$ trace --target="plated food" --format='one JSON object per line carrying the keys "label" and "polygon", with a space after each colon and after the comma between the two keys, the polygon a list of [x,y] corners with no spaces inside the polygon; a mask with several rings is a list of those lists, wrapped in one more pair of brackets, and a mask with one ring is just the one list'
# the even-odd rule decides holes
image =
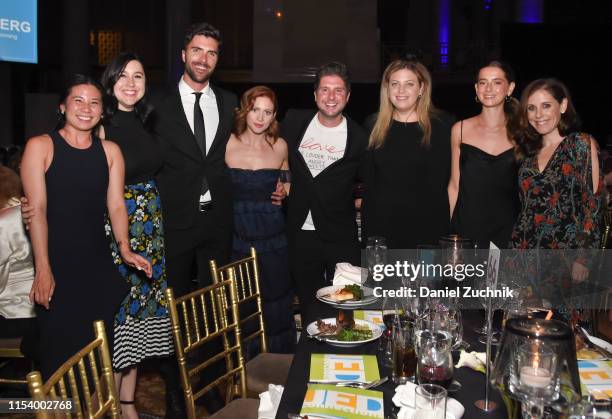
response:
{"label": "plated food", "polygon": [[333,346],[348,347],[358,346],[376,339],[381,335],[382,331],[379,326],[366,320],[354,319],[354,326],[350,327],[341,327],[337,325],[336,318],[328,318],[324,319],[320,319],[315,322],[310,323],[307,328],[307,333],[311,336],[315,335],[324,338],[325,342]]}
{"label": "plated food", "polygon": [[349,285],[338,285],[325,287],[318,290],[316,294],[316,298],[323,302],[331,305],[337,308],[356,308],[369,305],[377,301],[377,297],[374,296],[371,288],[360,286],[356,284],[351,284]]}
{"label": "plated food", "polygon": [[359,285],[354,284],[350,285],[347,285],[341,288],[335,290],[329,294],[324,295],[321,297],[336,301],[342,301],[353,300],[358,301],[363,298],[363,291]]}

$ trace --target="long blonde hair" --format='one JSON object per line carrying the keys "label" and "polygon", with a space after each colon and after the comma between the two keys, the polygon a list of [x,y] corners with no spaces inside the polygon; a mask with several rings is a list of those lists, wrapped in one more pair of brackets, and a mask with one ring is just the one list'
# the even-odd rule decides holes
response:
{"label": "long blonde hair", "polygon": [[380,148],[384,143],[392,121],[394,107],[389,98],[389,83],[391,74],[399,70],[406,69],[412,71],[417,77],[423,89],[417,100],[416,107],[416,113],[418,122],[423,132],[423,136],[420,143],[424,146],[429,146],[431,134],[431,117],[436,111],[432,103],[431,98],[432,82],[430,73],[425,66],[416,60],[399,59],[390,63],[384,71],[381,83],[380,92],[380,105],[377,117],[369,138],[369,148]]}

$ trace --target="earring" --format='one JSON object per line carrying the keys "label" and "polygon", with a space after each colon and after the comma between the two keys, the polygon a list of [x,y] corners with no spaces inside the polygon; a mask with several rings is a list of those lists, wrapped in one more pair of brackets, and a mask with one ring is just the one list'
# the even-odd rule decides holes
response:
{"label": "earring", "polygon": [[508,102],[512,101],[511,100],[511,96],[509,95],[508,95],[505,97],[505,101]]}
{"label": "earring", "polygon": [[480,103],[478,96],[476,94],[475,98],[475,102],[477,103]]}
{"label": "earring", "polygon": [[420,93],[417,97],[417,99],[420,99],[422,97],[422,93]]}

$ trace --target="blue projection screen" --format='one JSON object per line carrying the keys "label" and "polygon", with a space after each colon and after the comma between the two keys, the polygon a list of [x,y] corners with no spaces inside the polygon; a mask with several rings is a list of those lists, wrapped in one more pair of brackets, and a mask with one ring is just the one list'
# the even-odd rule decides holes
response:
{"label": "blue projection screen", "polygon": [[0,0],[0,61],[9,61],[29,63],[38,63],[37,45],[37,0]]}

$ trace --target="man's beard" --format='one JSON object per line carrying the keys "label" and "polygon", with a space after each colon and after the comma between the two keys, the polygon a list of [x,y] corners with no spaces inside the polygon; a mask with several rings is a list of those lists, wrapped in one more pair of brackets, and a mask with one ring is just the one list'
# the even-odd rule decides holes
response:
{"label": "man's beard", "polygon": [[[188,65],[185,65],[185,70],[189,76],[192,80],[198,83],[203,83],[207,82],[210,78],[212,71],[207,71],[209,72],[199,78],[192,69],[190,64],[186,64]],[[208,70],[210,70],[210,67],[208,67]]]}

